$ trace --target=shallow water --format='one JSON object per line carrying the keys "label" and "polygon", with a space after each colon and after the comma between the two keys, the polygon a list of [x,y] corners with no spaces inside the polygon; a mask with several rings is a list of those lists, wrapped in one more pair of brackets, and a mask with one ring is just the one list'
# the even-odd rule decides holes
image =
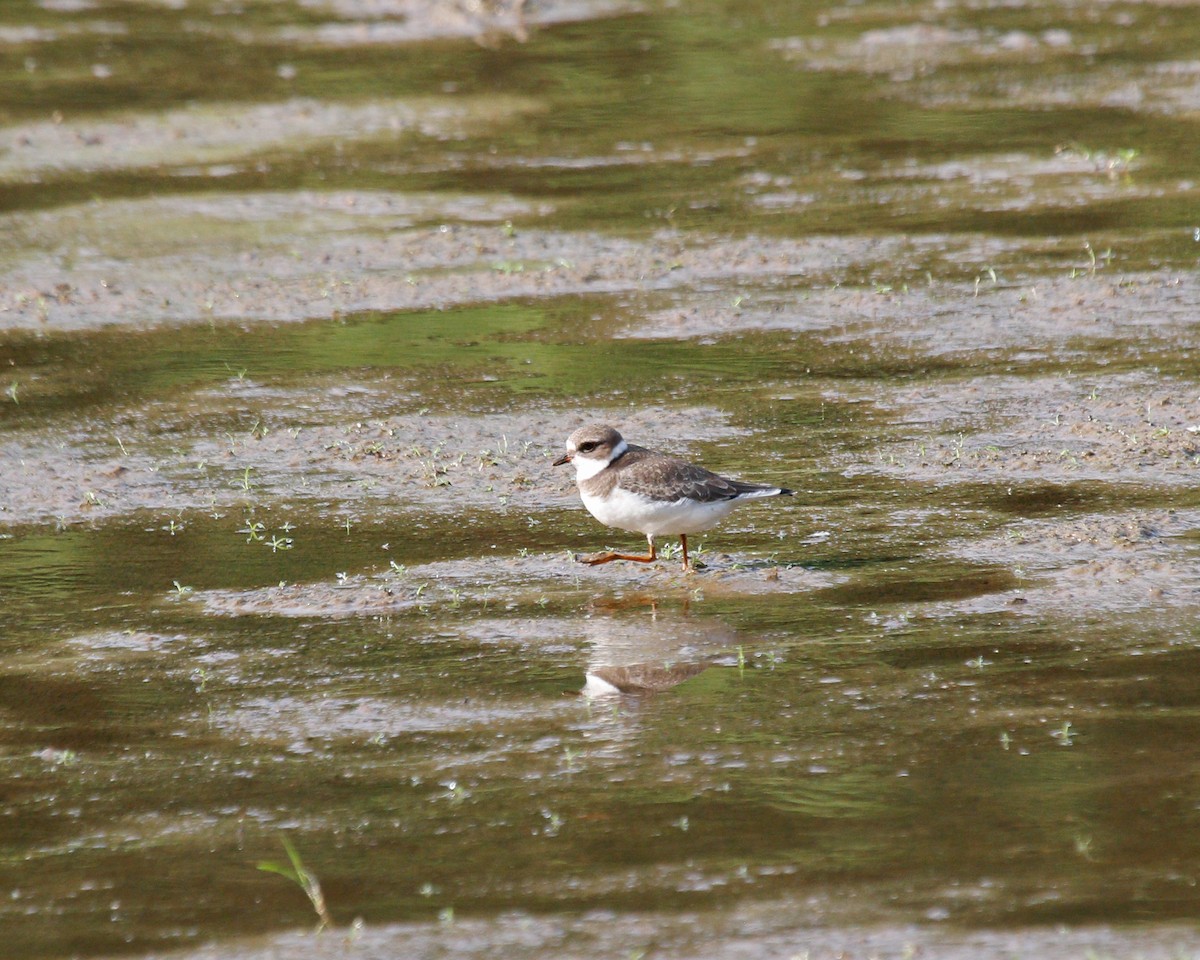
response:
{"label": "shallow water", "polygon": [[[0,920],[8,957],[328,955],[345,941],[295,935],[317,922],[299,888],[255,865],[282,861],[288,836],[362,956],[796,956],[1193,955],[1196,914],[1197,559],[1200,380],[1196,375],[1199,25],[1189,5],[782,5],[532,9],[526,25],[470,7],[265,3],[10,3],[0,19],[0,681]],[[697,546],[701,568],[577,565],[571,555],[639,540],[595,525],[552,460],[570,429],[596,416],[728,474],[794,486],[796,499],[750,504]],[[614,670],[653,689],[585,698],[585,675]]]}

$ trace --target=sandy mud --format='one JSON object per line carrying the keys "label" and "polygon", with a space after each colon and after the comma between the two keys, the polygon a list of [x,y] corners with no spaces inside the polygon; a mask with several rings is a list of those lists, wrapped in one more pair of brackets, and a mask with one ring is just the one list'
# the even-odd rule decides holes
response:
{"label": "sandy mud", "polygon": [[915,358],[979,360],[981,365],[1000,358],[1026,366],[1040,360],[1081,360],[1100,345],[1119,356],[1121,350],[1148,352],[1156,346],[1185,349],[1196,335],[1193,319],[1200,306],[1200,284],[1191,272],[1175,271],[1152,274],[1096,274],[1081,266],[1076,277],[1066,270],[1057,276],[1029,277],[1022,281],[982,274],[975,283],[915,283],[902,289],[891,286],[818,285],[802,291],[750,293],[735,305],[717,295],[678,297],[678,303],[632,320],[618,335],[640,339],[711,338],[758,330],[822,333],[832,343],[878,351],[879,357],[905,350]]}
{"label": "sandy mud", "polygon": [[[554,918],[515,913],[493,921],[458,919],[446,923],[329,932],[320,936],[298,933],[248,943],[236,954],[244,960],[265,960],[283,955],[305,958],[343,957],[348,949],[364,960],[391,958],[397,949],[414,958],[494,956],[498,950],[510,958],[589,958],[601,953],[626,951],[631,944],[645,944],[659,957],[684,959],[701,955],[719,960],[747,957],[747,937],[753,940],[753,956],[769,960],[787,960],[802,955],[817,960],[839,960],[848,956],[885,957],[921,956],[943,960],[1005,960],[1015,955],[1062,956],[1136,956],[1145,960],[1175,960],[1194,951],[1194,936],[1187,930],[1128,931],[1105,927],[1020,930],[972,933],[913,926],[843,927],[822,924],[820,917],[838,913],[837,905],[814,898],[805,904],[806,921],[797,923],[794,903],[748,905],[701,918],[684,912],[667,915],[622,913],[619,925],[609,914],[584,915],[576,918]],[[182,960],[224,960],[231,956],[228,945],[175,954],[153,954],[146,957],[178,957]]]}
{"label": "sandy mud", "polygon": [[470,127],[510,119],[537,108],[533,101],[459,98],[443,100],[368,102],[335,105],[302,98],[277,104],[235,105],[210,105],[152,115],[136,114],[122,120],[55,120],[0,128],[0,181],[23,181],[53,174],[173,167],[179,175],[228,175],[238,170],[237,164],[253,165],[260,156],[310,150],[352,135],[358,138],[397,138],[407,135],[446,139],[461,138]]}
{"label": "sandy mud", "polygon": [[[182,404],[126,411],[118,424],[99,422],[66,438],[48,438],[43,431],[12,435],[0,447],[10,466],[0,477],[0,518],[10,525],[52,521],[61,525],[143,512],[159,515],[210,510],[222,512],[268,501],[330,504],[344,501],[347,490],[355,490],[357,505],[343,504],[352,516],[429,512],[440,514],[477,510],[528,512],[567,506],[578,499],[570,471],[551,467],[569,432],[591,417],[620,422],[650,443],[666,444],[686,428],[693,442],[739,434],[718,411],[707,409],[644,409],[636,413],[615,409],[540,411],[472,416],[390,412],[398,397],[384,384],[314,393],[260,390],[255,384],[232,378],[226,391],[201,391]],[[264,413],[246,428],[219,436],[194,418],[198,405],[210,416],[227,403],[239,410],[250,398]]]}
{"label": "sandy mud", "polygon": [[956,269],[961,261],[995,260],[1005,243],[943,237],[876,240],[819,237],[804,241],[685,235],[665,229],[644,240],[507,225],[513,219],[537,220],[553,211],[551,205],[513,200],[341,192],[318,195],[303,193],[283,195],[238,195],[109,202],[45,213],[9,214],[0,249],[0,327],[46,333],[88,329],[255,319],[281,322],[325,318],[371,310],[447,309],[456,305],[571,294],[632,294],[731,285],[727,303],[748,287],[778,284],[832,285],[850,275]]}
{"label": "sandy mud", "polygon": [[[805,592],[836,584],[838,576],[729,557],[700,555],[701,571],[685,574],[669,559],[652,566],[614,563],[595,569],[579,563],[571,552],[554,555],[443,562],[383,571],[376,576],[347,578],[336,583],[286,585],[250,592],[215,591],[196,597],[211,612],[232,615],[260,614],[303,617],[322,616],[378,615],[414,609],[454,608],[468,602],[482,611],[501,601],[506,609],[533,609],[564,600],[585,601],[593,595],[653,591],[685,598],[695,592],[705,596],[740,595]],[[622,654],[623,662],[636,663],[647,651],[631,650]]]}
{"label": "sandy mud", "polygon": [[524,0],[457,0],[447,3],[434,0],[383,0],[366,4],[352,0],[325,0],[311,5],[315,10],[331,16],[328,22],[314,26],[281,28],[275,31],[264,31],[258,40],[274,39],[289,43],[353,48],[376,44],[393,44],[426,40],[442,37],[468,37],[483,45],[494,45],[509,40],[526,41],[532,28],[630,13],[637,9],[637,4],[628,0],[553,0],[529,3]]}
{"label": "sandy mud", "polygon": [[[772,51],[805,70],[884,74],[892,84],[891,93],[933,107],[964,103],[996,110],[1015,106],[1116,108],[1186,116],[1200,111],[1200,65],[1193,59],[1167,59],[1151,64],[1122,64],[1089,77],[1077,67],[1092,58],[1112,53],[1122,46],[1121,33],[1135,30],[1143,43],[1170,43],[1170,23],[1156,14],[1159,7],[1175,5],[1150,3],[1127,8],[1113,6],[1085,18],[1065,17],[1043,30],[1011,29],[999,25],[973,26],[921,22],[937,18],[929,5],[919,4],[909,10],[915,22],[871,26],[871,22],[889,19],[885,9],[868,4],[838,7],[821,15],[820,29],[811,35],[777,39],[768,45]],[[954,67],[988,65],[974,82]],[[1041,68],[1031,75],[1030,65]]]}

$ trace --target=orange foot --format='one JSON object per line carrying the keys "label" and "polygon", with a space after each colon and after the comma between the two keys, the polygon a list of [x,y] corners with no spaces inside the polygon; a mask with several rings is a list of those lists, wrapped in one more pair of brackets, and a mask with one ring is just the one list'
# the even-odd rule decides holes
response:
{"label": "orange foot", "polygon": [[655,544],[653,537],[648,537],[649,551],[645,556],[625,554],[613,552],[607,552],[587,557],[576,557],[580,562],[593,566],[611,562],[615,560],[627,560],[642,563],[650,563],[657,559]]}
{"label": "orange foot", "polygon": [[617,560],[626,560],[643,563],[649,563],[658,559],[653,552],[645,556],[623,554],[612,552],[606,552],[596,555],[576,558],[579,562],[593,566],[602,564]]}

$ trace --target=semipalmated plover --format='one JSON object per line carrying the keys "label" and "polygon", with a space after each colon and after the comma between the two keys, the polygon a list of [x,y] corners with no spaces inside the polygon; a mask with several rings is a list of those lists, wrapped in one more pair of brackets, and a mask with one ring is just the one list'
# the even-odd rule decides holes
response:
{"label": "semipalmated plover", "polygon": [[627,443],[617,430],[605,424],[592,424],[576,430],[566,441],[566,454],[554,461],[555,466],[572,462],[583,504],[596,519],[608,526],[646,534],[650,552],[644,556],[607,552],[579,559],[590,566],[621,559],[647,563],[656,560],[656,536],[680,536],[684,570],[688,570],[687,536],[710,529],[728,515],[737,504],[748,499],[794,494],[790,489],[724,478],[704,468],[678,458]]}

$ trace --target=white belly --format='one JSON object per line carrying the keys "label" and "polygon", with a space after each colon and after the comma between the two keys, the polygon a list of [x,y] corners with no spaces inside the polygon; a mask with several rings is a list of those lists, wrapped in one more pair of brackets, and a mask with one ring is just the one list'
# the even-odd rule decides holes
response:
{"label": "white belly", "polygon": [[593,497],[581,491],[581,498],[588,511],[603,524],[615,528],[639,532],[650,536],[692,534],[710,529],[730,513],[737,502],[733,500],[702,503],[685,499],[674,501],[657,501],[616,488],[605,498]]}

